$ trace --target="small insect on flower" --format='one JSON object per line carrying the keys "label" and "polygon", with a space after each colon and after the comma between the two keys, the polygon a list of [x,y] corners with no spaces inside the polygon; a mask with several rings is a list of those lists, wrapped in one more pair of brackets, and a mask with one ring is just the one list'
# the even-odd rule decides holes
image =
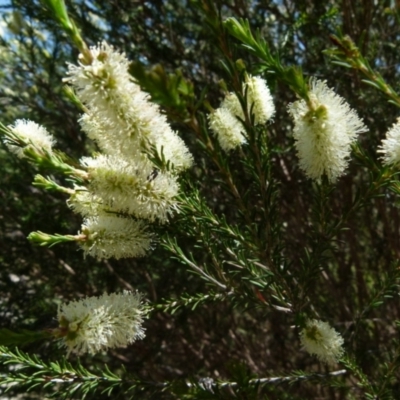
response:
{"label": "small insect on flower", "polygon": [[148,174],[147,180],[151,182],[152,181],[156,179],[159,173],[159,170],[156,168],[155,167],[149,175]]}
{"label": "small insect on flower", "polygon": [[73,352],[79,355],[86,353],[94,354],[109,348],[124,347],[137,340],[145,338],[144,329],[142,325],[145,314],[142,303],[142,298],[140,294],[127,291],[120,293],[104,294],[98,297],[90,297],[59,306],[57,318],[59,322],[59,328],[53,331],[54,336],[63,340],[63,345],[68,348],[68,354]]}

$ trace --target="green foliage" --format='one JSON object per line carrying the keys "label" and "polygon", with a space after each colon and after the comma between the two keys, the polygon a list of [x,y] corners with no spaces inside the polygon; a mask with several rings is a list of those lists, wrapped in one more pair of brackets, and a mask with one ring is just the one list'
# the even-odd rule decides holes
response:
{"label": "green foliage", "polygon": [[3,346],[20,346],[31,343],[36,341],[50,338],[52,336],[46,332],[38,332],[23,330],[20,332],[14,332],[8,329],[2,328],[4,329],[0,329],[0,344]]}
{"label": "green foliage", "polygon": [[0,361],[1,365],[14,366],[14,371],[7,376],[3,376],[0,379],[1,384],[6,386],[20,384],[28,393],[38,388],[42,393],[49,392],[51,398],[60,398],[65,399],[77,396],[82,399],[86,398],[88,394],[92,395],[105,393],[110,396],[116,387],[121,384],[121,378],[109,371],[107,367],[102,371],[96,371],[97,374],[91,372],[85,368],[79,363],[74,366],[63,358],[58,361],[53,361],[45,362],[35,355],[31,356],[17,349],[13,352],[5,347],[0,347]]}
{"label": "green foliage", "polygon": [[280,62],[279,57],[272,55],[267,44],[263,39],[259,33],[254,37],[248,21],[243,19],[238,21],[234,18],[229,18],[225,21],[225,25],[230,34],[231,34],[242,42],[245,49],[248,50],[263,61],[263,65],[262,69],[269,73],[275,74],[277,78],[282,80],[286,84],[301,97],[308,101],[308,87],[304,79],[301,68],[294,66],[285,68]]}

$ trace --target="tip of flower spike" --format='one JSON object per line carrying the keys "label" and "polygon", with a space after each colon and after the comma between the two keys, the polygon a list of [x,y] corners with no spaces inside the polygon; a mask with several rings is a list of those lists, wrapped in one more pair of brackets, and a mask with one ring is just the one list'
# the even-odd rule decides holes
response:
{"label": "tip of flower spike", "polygon": [[95,140],[102,151],[111,155],[121,155],[128,158],[146,151],[148,142],[156,147],[158,151],[163,148],[165,159],[174,165],[176,171],[178,172],[190,167],[193,163],[193,159],[185,144],[171,128],[165,116],[160,111],[158,106],[150,101],[149,95],[141,90],[140,86],[133,81],[129,71],[129,62],[124,53],[120,53],[103,41],[97,46],[91,47],[90,51],[92,58],[90,65],[80,63],[78,66],[70,64],[66,81],[72,85],[80,102],[85,106],[85,113],[81,120],[82,129],[86,132],[91,139]]}

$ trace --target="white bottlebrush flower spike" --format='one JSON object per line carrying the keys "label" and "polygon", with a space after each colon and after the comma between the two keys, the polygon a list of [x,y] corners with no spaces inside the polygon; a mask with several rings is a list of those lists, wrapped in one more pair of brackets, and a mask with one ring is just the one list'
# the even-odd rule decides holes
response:
{"label": "white bottlebrush flower spike", "polygon": [[[69,64],[67,81],[74,89],[85,110],[79,121],[83,130],[98,146],[101,153],[94,157],[84,157],[81,162],[87,172],[87,187],[78,188],[71,196],[68,203],[71,208],[85,217],[78,242],[87,254],[100,258],[140,257],[144,255],[151,245],[151,236],[146,229],[150,222],[166,223],[170,215],[179,209],[176,198],[179,192],[177,174],[192,165],[193,159],[182,139],[171,128],[166,117],[134,80],[129,72],[129,62],[124,53],[118,51],[104,41],[89,49],[90,54],[80,55],[78,65]],[[160,171],[151,160],[154,150],[170,167]],[[134,219],[124,218],[120,215],[131,215]]]}
{"label": "white bottlebrush flower spike", "polygon": [[322,361],[328,363],[334,363],[341,357],[344,352],[342,346],[344,342],[342,336],[325,322],[313,319],[307,321],[305,328],[301,331],[300,336],[301,343],[304,349],[309,353],[317,356]]}
{"label": "white bottlebrush flower spike", "polygon": [[81,119],[81,125],[90,138],[96,141],[103,152],[110,154],[122,154],[130,157],[152,145],[156,147],[159,154],[162,150],[166,161],[170,161],[177,171],[185,169],[192,165],[193,159],[185,144],[171,128],[166,118],[160,111],[158,106],[150,101],[148,94],[144,93],[132,79],[128,69],[129,62],[124,53],[120,53],[103,41],[97,46],[90,48],[92,59],[91,65],[81,63],[77,66],[69,64],[68,77],[66,81],[71,83],[75,89],[80,100],[88,108],[87,112]]}
{"label": "white bottlebrush flower spike", "polygon": [[175,198],[178,194],[179,188],[176,177],[172,175],[158,172],[154,168],[153,164],[143,156],[140,162],[130,163],[121,157],[115,156],[110,156],[100,155],[95,158],[83,158],[81,162],[87,167],[90,177],[90,189],[100,198],[114,211],[127,212],[138,218],[146,219],[150,221],[155,221],[166,222],[168,215],[177,210],[178,206]]}
{"label": "white bottlebrush flower spike", "polygon": [[[243,94],[246,94],[247,105],[249,115],[251,112],[254,116],[254,121],[255,125],[265,124],[269,120],[272,118],[275,113],[275,108],[272,96],[266,82],[263,78],[246,75],[243,85]],[[236,95],[237,94],[231,92],[227,94],[220,107],[228,109],[231,113],[233,115],[243,120],[245,119],[242,107],[239,100]]]}
{"label": "white bottlebrush flower spike", "polygon": [[351,149],[351,145],[356,139],[358,134],[367,130],[355,111],[350,108],[343,98],[339,96],[322,81],[312,78],[310,82],[310,105],[304,100],[299,100],[289,105],[289,111],[294,120],[294,130],[293,134],[301,168],[310,179],[320,180],[324,173],[330,182],[335,182],[344,172],[347,167]]}
{"label": "white bottlebrush flower spike", "polygon": [[228,110],[232,115],[237,117],[244,122],[245,118],[242,106],[236,94],[232,92],[229,93],[227,93],[225,97],[220,106],[220,108]]}
{"label": "white bottlebrush flower spike", "polygon": [[86,187],[75,187],[74,192],[67,201],[68,206],[75,212],[85,217],[91,217],[105,213],[112,210],[105,206],[103,200],[94,194],[89,191]]}
{"label": "white bottlebrush flower spike", "polygon": [[386,139],[382,140],[382,144],[377,151],[383,154],[382,158],[385,165],[400,165],[400,117],[394,125],[389,130],[386,135]]}
{"label": "white bottlebrush flower spike", "polygon": [[254,121],[256,125],[264,124],[273,117],[275,112],[275,108],[272,97],[271,93],[264,79],[260,77],[255,77],[248,75],[246,78],[244,86],[244,91],[247,92],[247,97],[248,111],[254,113]]}
{"label": "white bottlebrush flower spike", "polygon": [[5,141],[11,151],[19,157],[24,157],[24,149],[31,147],[40,152],[46,151],[50,153],[55,142],[54,137],[43,127],[33,121],[20,119],[15,121],[14,125],[7,126],[11,132],[19,139],[25,143],[25,146],[21,147],[12,144],[12,141],[5,139]]}
{"label": "white bottlebrush flower spike", "polygon": [[222,106],[209,115],[209,124],[210,128],[214,133],[216,135],[221,147],[224,151],[228,152],[245,143],[246,140],[242,133],[244,129],[241,123],[237,118],[237,117],[230,112],[229,109]]}
{"label": "white bottlebrush flower spike", "polygon": [[59,327],[55,332],[55,336],[62,338],[64,344],[68,349],[68,354],[72,352],[79,354],[89,353],[94,354],[106,349],[120,347],[125,347],[129,344],[139,339],[143,339],[145,336],[142,326],[144,315],[140,294],[126,291],[116,294],[104,294],[99,297],[88,297],[78,301],[74,301],[59,306],[57,318],[59,322]]}
{"label": "white bottlebrush flower spike", "polygon": [[98,215],[100,216],[86,218],[82,225],[79,244],[85,252],[85,255],[90,255],[98,259],[107,259],[112,257],[118,259],[123,258],[144,256],[151,246],[151,236],[146,230],[147,225],[143,222],[111,215]]}
{"label": "white bottlebrush flower spike", "polygon": [[[231,92],[226,95],[219,108],[209,115],[209,126],[216,136],[223,150],[227,152],[247,142],[244,135],[245,130],[241,122],[245,120],[245,116],[240,102],[236,94]],[[248,112],[254,114],[254,121],[255,125],[264,124],[274,115],[275,109],[270,91],[264,79],[247,75],[243,87],[243,92],[246,93]]]}

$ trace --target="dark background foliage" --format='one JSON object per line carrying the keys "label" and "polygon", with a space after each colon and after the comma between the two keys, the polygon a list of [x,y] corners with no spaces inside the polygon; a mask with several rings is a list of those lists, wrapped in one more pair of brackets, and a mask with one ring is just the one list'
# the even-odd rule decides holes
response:
{"label": "dark background foliage", "polygon": [[[67,1],[68,9],[89,46],[105,40],[126,53],[132,63],[132,73],[162,107],[195,156],[195,166],[185,177],[184,188],[196,187],[214,213],[233,223],[243,223],[242,216],[232,204],[232,197],[220,182],[220,171],[199,141],[191,116],[182,97],[173,92],[173,79],[184,79],[193,90],[197,100],[203,96],[215,108],[222,99],[221,78],[232,91],[232,81],[221,62],[225,56],[221,48],[228,43],[231,60],[243,59],[249,71],[257,71],[259,62],[234,43],[216,35],[206,16],[212,5],[222,17],[232,16],[248,18],[253,29],[260,29],[264,38],[279,54],[283,65],[301,65],[305,75],[323,78],[357,110],[370,129],[360,137],[361,146],[371,159],[377,159],[377,146],[398,115],[397,107],[373,87],[366,85],[356,71],[336,65],[324,51],[333,47],[330,36],[340,31],[352,38],[371,65],[396,89],[399,81],[399,11],[394,1],[235,1],[143,1],[139,0],[79,1]],[[55,326],[57,302],[126,289],[138,289],[151,303],[214,290],[160,245],[143,259],[102,262],[86,257],[72,244],[46,249],[32,246],[25,238],[32,231],[75,233],[82,222],[67,207],[63,195],[43,192],[31,185],[35,170],[23,160],[14,159],[4,147],[0,152],[0,275],[1,327],[13,329],[41,329]],[[189,306],[174,313],[154,312],[145,324],[147,337],[127,348],[81,359],[84,366],[100,367],[106,362],[112,371],[119,372],[123,363],[127,376],[137,376],[146,383],[206,378],[240,381],[242,375],[255,377],[284,376],[288,371],[305,370],[323,373],[330,369],[301,351],[294,320],[277,310],[260,306],[258,289],[252,288],[252,300],[215,302],[200,306],[193,312]],[[368,207],[361,208],[348,219],[345,229],[326,242],[323,236],[314,246],[320,246],[319,266],[323,269],[311,286],[304,286],[325,320],[335,321],[337,329],[344,333],[347,348],[355,355],[364,372],[377,381],[382,378],[384,364],[393,356],[386,346],[398,337],[392,322],[399,318],[398,300],[389,301],[377,308],[369,307],[399,255],[399,219],[395,196],[389,192],[369,200]],[[18,118],[31,119],[47,127],[56,137],[60,149],[77,159],[95,148],[83,134],[77,122],[80,112],[68,98],[63,86],[67,62],[76,62],[78,53],[43,4],[38,1],[14,0],[0,8],[8,30],[1,38],[0,117],[5,126]],[[272,144],[272,171],[279,184],[279,212],[285,256],[294,275],[300,274],[306,250],[319,231],[313,215],[325,212],[327,219],[339,218],[362,186],[370,180],[367,167],[353,159],[347,175],[339,181],[325,206],[317,203],[314,187],[299,170],[291,135],[292,124],[286,106],[296,99],[294,93],[267,73],[277,111],[268,128]],[[255,390],[202,392],[186,398],[217,398],[324,399],[361,398],[354,378],[343,378],[335,390],[317,382],[268,385]],[[213,254],[218,256],[218,237],[189,237],[181,228],[186,226],[177,216],[167,228],[160,227],[160,236],[168,234],[177,238],[182,249],[192,252],[199,265],[213,264]],[[228,161],[249,209],[259,201],[253,191],[251,179],[243,174],[244,164],[240,157],[233,156]],[[184,398],[178,383],[168,394],[149,384],[137,398]],[[24,347],[46,359],[57,359],[65,352],[52,343]],[[396,383],[391,385],[391,394],[400,396]],[[360,323],[357,319],[368,307],[368,312]],[[16,387],[11,393],[24,393],[24,389]],[[204,114],[208,110],[201,105],[199,112]]]}

